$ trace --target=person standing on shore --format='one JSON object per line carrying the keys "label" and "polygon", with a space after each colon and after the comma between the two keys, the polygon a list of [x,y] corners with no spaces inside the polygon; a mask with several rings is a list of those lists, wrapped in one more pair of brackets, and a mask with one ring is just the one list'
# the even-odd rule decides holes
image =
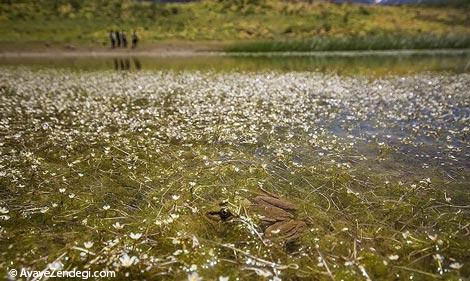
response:
{"label": "person standing on shore", "polygon": [[138,36],[135,30],[134,29],[132,36],[132,47],[133,49],[137,47],[137,44],[139,40]]}
{"label": "person standing on shore", "polygon": [[115,34],[111,29],[109,32],[109,35],[111,43],[111,48],[113,48],[113,50],[116,46],[116,38]]}
{"label": "person standing on shore", "polygon": [[117,44],[117,47],[121,47],[121,37],[120,32],[116,30],[115,33],[116,40]]}
{"label": "person standing on shore", "polygon": [[122,46],[123,48],[127,48],[127,37],[124,31],[122,31],[121,34]]}

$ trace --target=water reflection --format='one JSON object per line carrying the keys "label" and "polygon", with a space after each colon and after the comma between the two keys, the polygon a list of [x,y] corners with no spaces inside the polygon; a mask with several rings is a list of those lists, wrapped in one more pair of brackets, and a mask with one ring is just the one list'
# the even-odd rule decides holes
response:
{"label": "water reflection", "polygon": [[410,74],[433,71],[438,72],[442,71],[458,73],[470,73],[470,51],[456,54],[387,55],[328,56],[278,56],[274,55],[268,56],[233,56],[229,55],[215,56],[208,55],[155,57],[149,56],[99,56],[89,57],[85,56],[67,57],[54,57],[50,56],[38,57],[0,57],[0,65],[24,65],[28,66],[60,68],[70,68],[80,70],[103,70],[128,71],[151,70],[200,71],[229,71],[242,72],[275,71],[307,71],[322,72],[352,75],[370,75],[374,76]]}
{"label": "water reflection", "polygon": [[[139,59],[136,57],[128,58],[130,57],[121,57],[117,58],[113,58],[114,70],[119,71],[128,71],[132,70],[132,64],[133,66],[134,70],[138,71],[142,69],[142,65]],[[131,62],[132,59],[132,63]]]}

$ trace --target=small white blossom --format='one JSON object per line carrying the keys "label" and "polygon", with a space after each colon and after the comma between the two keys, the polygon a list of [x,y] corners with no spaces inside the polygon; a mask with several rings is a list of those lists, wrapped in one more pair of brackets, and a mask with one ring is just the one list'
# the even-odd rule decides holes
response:
{"label": "small white blossom", "polygon": [[201,281],[202,279],[196,271],[189,273],[187,277],[188,279],[188,281]]}
{"label": "small white blossom", "polygon": [[449,265],[450,268],[458,270],[462,268],[463,266],[463,264],[456,262],[452,263]]}
{"label": "small white blossom", "polygon": [[123,267],[129,267],[133,265],[138,263],[139,261],[139,260],[136,256],[128,257],[130,256],[126,253],[123,253],[119,259]]}
{"label": "small white blossom", "polygon": [[124,225],[122,225],[118,222],[117,221],[114,225],[113,223],[113,227],[118,230],[120,230],[124,228]]}
{"label": "small white blossom", "polygon": [[142,233],[130,233],[129,237],[134,240],[138,240],[139,239],[142,237]]}
{"label": "small white blossom", "polygon": [[62,262],[58,261],[53,261],[55,262],[50,263],[48,266],[49,269],[54,270],[62,270],[64,266],[63,266]]}

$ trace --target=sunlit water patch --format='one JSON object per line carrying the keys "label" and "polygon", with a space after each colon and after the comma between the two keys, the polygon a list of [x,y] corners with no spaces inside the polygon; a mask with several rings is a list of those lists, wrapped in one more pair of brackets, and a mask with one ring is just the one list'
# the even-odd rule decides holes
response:
{"label": "sunlit water patch", "polygon": [[[4,67],[0,68],[1,161],[0,234],[1,264],[4,269],[27,267],[42,270],[55,260],[67,269],[72,267],[117,270],[121,277],[173,278],[255,278],[263,276],[273,279],[310,278],[347,280],[395,278],[421,280],[440,277],[457,278],[468,275],[469,196],[468,191],[470,74],[423,74],[369,78],[307,72],[258,72],[254,73],[193,71],[87,72],[64,70],[33,70],[27,67]],[[299,215],[309,226],[293,250],[264,240],[257,215],[243,211],[244,202],[262,188],[288,199],[299,207]],[[208,221],[205,214],[223,201],[243,220],[216,223]]]}

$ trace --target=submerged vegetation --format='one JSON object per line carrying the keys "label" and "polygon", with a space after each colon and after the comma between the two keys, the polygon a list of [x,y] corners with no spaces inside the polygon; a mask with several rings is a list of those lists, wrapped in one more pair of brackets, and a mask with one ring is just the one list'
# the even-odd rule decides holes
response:
{"label": "submerged vegetation", "polygon": [[[0,80],[0,264],[3,274],[9,269],[22,267],[40,270],[50,267],[69,269],[117,270],[117,279],[161,278],[179,280],[225,280],[266,278],[272,280],[312,279],[329,280],[418,280],[441,279],[456,280],[470,276],[468,253],[470,247],[469,188],[469,102],[470,74],[429,74],[371,79],[305,72],[287,72],[234,73],[153,71],[136,73],[86,72],[63,70],[32,70],[28,68],[2,66]],[[237,221],[216,223],[206,218],[205,213],[224,202],[238,211],[248,197],[262,188],[285,198],[298,207],[298,214],[307,224],[307,232],[301,236],[295,251],[288,253],[282,244],[268,243],[261,233],[257,214],[240,212],[244,223]]]}
{"label": "submerged vegetation", "polygon": [[[77,44],[96,47],[107,41],[109,29],[137,30],[142,39],[142,43],[147,45],[170,41],[203,42],[213,49],[235,44],[231,49],[280,50],[300,49],[307,50],[355,49],[414,48],[469,48],[470,24],[469,7],[391,6],[344,4],[336,4],[324,2],[266,0],[246,1],[199,1],[188,3],[157,4],[150,1],[119,0],[107,1],[60,1],[42,0],[40,1],[3,1],[0,7],[0,41],[4,47],[17,48],[18,46],[31,47],[45,45]],[[210,42],[219,42],[213,47]]]}

